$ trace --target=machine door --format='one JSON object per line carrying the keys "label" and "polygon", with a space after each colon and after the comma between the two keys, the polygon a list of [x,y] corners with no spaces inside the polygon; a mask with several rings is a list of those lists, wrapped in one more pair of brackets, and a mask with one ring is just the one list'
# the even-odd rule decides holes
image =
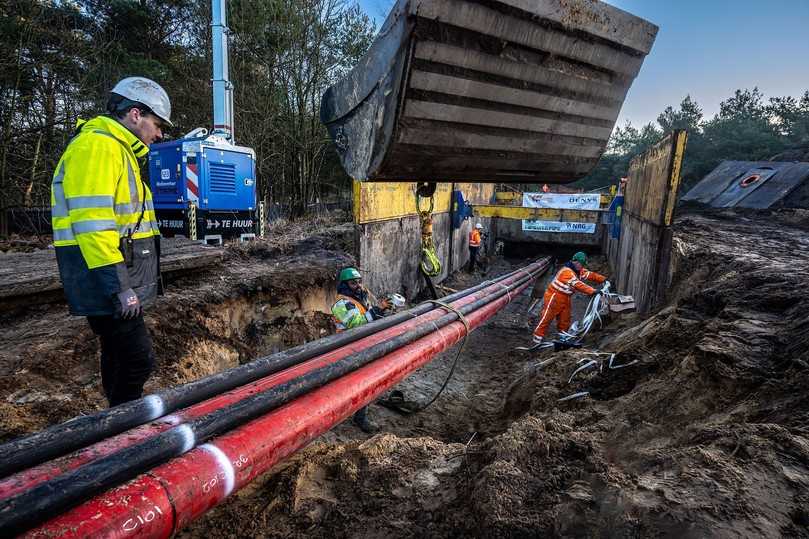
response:
{"label": "machine door", "polygon": [[250,154],[212,147],[203,149],[203,178],[201,207],[210,210],[251,210],[255,208],[256,192],[255,167],[253,158]]}
{"label": "machine door", "polygon": [[184,181],[181,168],[182,155],[180,146],[173,143],[167,144],[156,144],[151,146],[149,157],[149,182],[156,208],[182,208],[184,204]]}

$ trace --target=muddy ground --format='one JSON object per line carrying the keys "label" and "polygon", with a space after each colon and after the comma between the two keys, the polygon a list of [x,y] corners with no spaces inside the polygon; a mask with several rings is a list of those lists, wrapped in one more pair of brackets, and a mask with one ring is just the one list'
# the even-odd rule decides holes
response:
{"label": "muddy ground", "polygon": [[[276,351],[324,336],[332,332],[331,319],[322,311],[331,303],[337,271],[354,260],[350,255],[353,230],[352,224],[340,224],[327,219],[308,223],[282,223],[276,226],[269,240],[228,246],[222,263],[167,281],[166,292],[146,314],[145,318],[152,337],[158,367],[144,388],[147,393],[202,377]],[[107,406],[102,394],[98,364],[100,351],[99,344],[83,318],[71,316],[62,302],[0,312],[0,442]]]}
{"label": "muddy ground", "polygon": [[[667,303],[650,316],[624,315],[588,336],[585,350],[525,355],[512,349],[529,341],[524,315],[530,299],[527,292],[468,338],[459,368],[441,397],[426,411],[405,417],[376,404],[369,409],[380,433],[369,437],[346,421],[179,534],[183,537],[545,537],[809,537],[809,257],[809,216],[800,212],[683,214],[676,222],[674,249],[675,272]],[[243,277],[236,271],[225,283],[187,298],[184,285],[160,310],[157,322],[188,312],[206,349],[186,344],[174,332],[170,338],[157,331],[155,342],[179,348],[163,357],[156,384],[180,382],[245,359],[249,350],[283,347],[286,322],[297,324],[293,338],[314,338],[325,322],[299,302],[268,322],[247,305],[229,312],[209,306],[226,304]],[[87,372],[86,386],[51,367],[55,342],[66,342],[63,334],[54,335],[54,314],[34,313],[13,329],[16,351],[27,354],[12,384],[0,386],[1,412],[21,411],[15,422],[2,421],[7,436],[62,417],[52,410],[75,410],[100,400],[93,368],[94,345],[74,346],[68,355]],[[404,381],[399,388],[410,401],[425,402],[439,389],[454,358],[454,348]],[[55,376],[44,392],[74,399],[10,405],[7,400],[25,382],[30,371],[40,383]],[[614,369],[604,365],[567,382],[578,361],[593,351],[616,353]],[[244,295],[272,303],[262,288],[279,282],[277,277],[260,279],[262,290],[250,285]],[[284,255],[300,261],[306,251],[276,253],[268,247],[262,273]],[[447,285],[461,289],[481,280],[483,276],[458,275]],[[492,272],[501,273],[525,264],[525,260],[498,260]],[[233,315],[244,312],[266,325],[232,324]],[[252,268],[261,254],[233,254],[233,260]],[[558,399],[585,390],[589,395],[562,403]],[[595,269],[610,273],[604,259],[596,260]],[[578,298],[575,311],[581,314],[586,300]]]}
{"label": "muddy ground", "polygon": [[[425,412],[405,418],[375,404],[370,409],[382,432],[370,438],[346,422],[179,535],[189,537],[569,537],[809,537],[809,335],[809,245],[806,215],[793,212],[774,216],[727,214],[681,217],[676,226],[675,257],[677,268],[668,305],[645,319],[632,315],[614,320],[588,338],[588,350],[618,353],[614,366],[638,360],[630,367],[593,372],[567,384],[568,377],[587,350],[524,356],[511,350],[527,341],[524,314],[529,298],[526,294],[469,338],[459,371],[439,400]],[[406,397],[422,402],[440,386],[454,356],[452,350],[401,384]],[[590,397],[559,403],[559,398],[589,389]],[[450,285],[458,288],[473,282],[464,275]],[[540,369],[536,364],[551,357],[553,362]],[[500,262],[498,272],[517,263]]]}

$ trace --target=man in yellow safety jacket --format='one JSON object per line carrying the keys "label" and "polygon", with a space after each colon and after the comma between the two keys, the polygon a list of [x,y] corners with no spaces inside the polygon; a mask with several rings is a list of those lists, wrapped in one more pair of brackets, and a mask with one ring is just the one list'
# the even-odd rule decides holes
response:
{"label": "man in yellow safety jacket", "polygon": [[154,300],[159,289],[159,234],[150,190],[140,173],[139,160],[145,160],[151,143],[161,139],[163,126],[170,125],[171,106],[167,93],[156,82],[140,77],[122,79],[112,90],[107,106],[108,114],[78,123],[76,134],[68,145],[56,167],[53,179],[51,196],[53,239],[61,279],[71,314],[87,317],[90,328],[100,337],[102,386],[111,407],[138,398],[154,366],[151,341],[142,316],[142,308]]}
{"label": "man in yellow safety jacket", "polygon": [[[332,316],[338,333],[347,330],[359,327],[369,322],[383,317],[385,311],[390,307],[390,303],[387,299],[383,299],[378,306],[372,306],[370,302],[370,294],[362,285],[362,276],[356,268],[350,267],[342,270],[339,275],[338,280],[336,301],[331,308]],[[367,433],[373,433],[376,429],[375,425],[367,418],[367,406],[360,409],[354,414],[353,421],[360,429]]]}

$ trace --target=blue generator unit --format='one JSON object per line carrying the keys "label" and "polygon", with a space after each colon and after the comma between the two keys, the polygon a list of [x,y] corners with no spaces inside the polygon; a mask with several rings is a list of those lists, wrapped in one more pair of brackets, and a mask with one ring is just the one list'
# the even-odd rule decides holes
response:
{"label": "blue generator unit", "polygon": [[149,162],[149,178],[160,229],[164,236],[184,235],[189,238],[218,242],[228,238],[246,238],[263,234],[259,227],[263,220],[261,209],[257,206],[257,188],[254,150],[250,148],[234,145],[222,137],[215,135],[205,136],[205,130],[199,129],[203,136],[185,138],[163,143],[154,144],[150,147]]}

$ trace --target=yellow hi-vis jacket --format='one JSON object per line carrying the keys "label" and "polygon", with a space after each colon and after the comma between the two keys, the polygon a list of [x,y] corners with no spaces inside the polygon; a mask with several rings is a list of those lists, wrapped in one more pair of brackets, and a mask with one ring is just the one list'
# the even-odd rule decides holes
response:
{"label": "yellow hi-vis jacket", "polygon": [[[79,315],[113,315],[120,307],[117,300],[117,293],[132,287],[143,303],[152,300],[157,292],[159,244],[159,234],[150,190],[140,176],[138,158],[144,158],[150,149],[114,118],[99,115],[88,122],[79,122],[79,132],[69,144],[57,165],[52,184],[51,200],[53,237],[61,276],[71,313]],[[122,239],[132,236],[132,257],[126,263],[121,249]]]}

